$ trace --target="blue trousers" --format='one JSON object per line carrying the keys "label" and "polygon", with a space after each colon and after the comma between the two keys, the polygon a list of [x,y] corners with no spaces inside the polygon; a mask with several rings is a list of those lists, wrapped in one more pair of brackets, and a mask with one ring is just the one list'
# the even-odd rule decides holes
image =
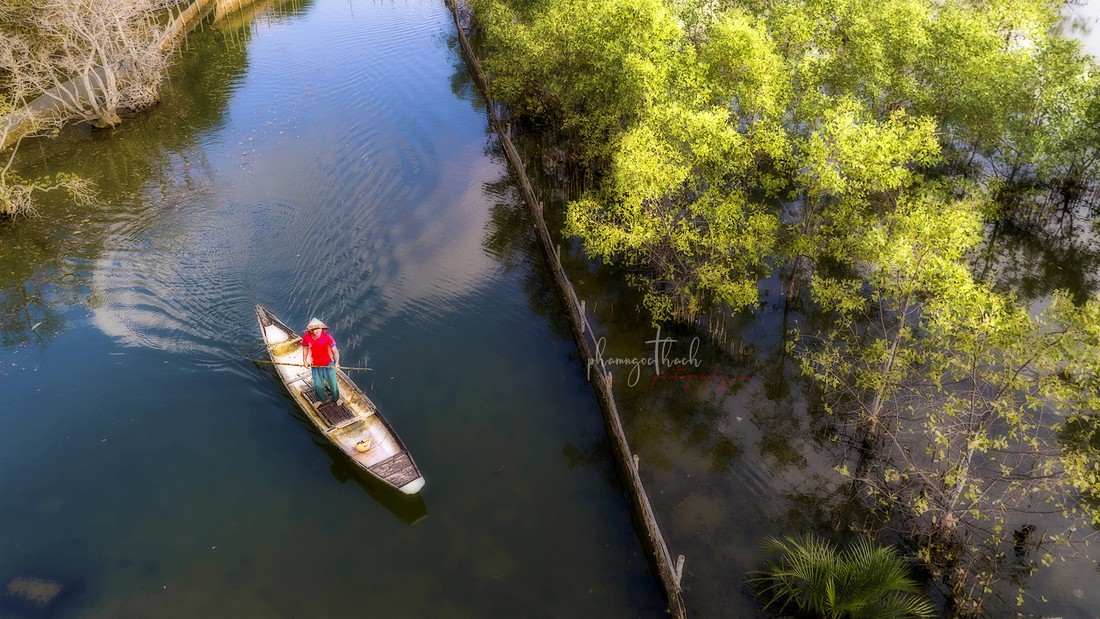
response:
{"label": "blue trousers", "polygon": [[[338,400],[339,396],[337,376],[335,365],[330,365],[326,366],[315,366],[311,367],[312,378],[314,387],[319,401],[323,402],[327,399]],[[332,395],[326,398],[326,389]]]}

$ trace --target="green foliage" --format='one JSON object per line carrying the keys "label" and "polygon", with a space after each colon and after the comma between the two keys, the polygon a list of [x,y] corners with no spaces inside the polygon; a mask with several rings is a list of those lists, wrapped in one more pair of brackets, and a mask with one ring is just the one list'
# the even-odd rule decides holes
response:
{"label": "green foliage", "polygon": [[1059,344],[1063,362],[1049,369],[1043,382],[1043,391],[1049,397],[1076,404],[1067,414],[1059,439],[1062,447],[1062,462],[1069,482],[1087,500],[1084,506],[1088,511],[1094,526],[1100,528],[1100,299],[1093,299],[1078,307],[1063,297],[1057,297],[1050,310],[1066,331],[1066,336]]}
{"label": "green foliage", "polygon": [[[958,258],[979,236],[977,209],[964,203],[952,203],[934,195],[905,201],[881,228],[871,229],[850,243],[862,277],[846,280],[817,278],[812,292],[821,305],[832,312],[832,324],[820,334],[800,334],[807,346],[795,350],[806,372],[821,383],[830,411],[836,414],[858,462],[842,469],[868,491],[871,506],[881,508],[942,580],[948,583],[956,600],[976,607],[989,587],[1001,577],[1000,547],[1009,540],[1012,518],[1044,506],[1067,515],[1067,531],[1047,533],[1052,540],[1072,541],[1077,517],[1097,518],[1097,510],[1076,500],[1079,494],[1094,491],[1097,468],[1091,450],[1091,425],[1098,407],[1096,384],[1100,346],[1100,311],[1096,300],[1077,308],[1065,295],[1057,295],[1046,310],[1033,316],[1013,299],[972,280]],[[1063,422],[1068,424],[1058,451],[1055,432]]]}
{"label": "green foliage", "polygon": [[980,215],[974,202],[953,200],[940,186],[929,184],[909,189],[898,197],[895,210],[882,218],[868,218],[869,225],[851,226],[844,237],[837,239],[834,255],[846,254],[854,269],[851,278],[817,276],[812,285],[813,299],[830,315],[831,326],[821,334],[799,333],[794,341],[813,342],[811,347],[798,351],[805,371],[826,386],[831,408],[850,411],[859,424],[879,424],[885,403],[923,361],[925,353],[917,339],[921,302],[970,284],[970,276],[959,258],[980,239]]}
{"label": "green foliage", "polygon": [[702,66],[701,86],[710,100],[725,103],[735,117],[753,120],[776,120],[782,117],[792,96],[790,76],[782,58],[770,39],[766,28],[761,21],[738,9],[733,9],[718,15],[707,30],[705,43],[700,46],[699,59]]}
{"label": "green foliage", "polygon": [[585,248],[591,255],[609,258],[621,256],[627,265],[645,267],[638,276],[645,284],[646,302],[656,320],[694,315],[715,301],[739,308],[757,302],[756,282],[764,271],[764,262],[773,251],[777,229],[776,219],[729,182],[729,177],[746,168],[752,158],[750,139],[729,127],[723,109],[687,110],[671,105],[652,109],[646,120],[622,136],[609,176],[608,187],[572,204],[566,216],[570,230],[584,231]]}
{"label": "green foliage", "polygon": [[935,608],[921,594],[917,583],[909,574],[904,562],[891,547],[878,547],[870,539],[862,538],[849,548],[841,552],[828,542],[811,535],[768,539],[767,544],[769,551],[783,553],[778,561],[769,565],[752,579],[766,602],[766,609],[787,613],[793,610],[828,619],[874,619],[920,617],[934,617]]}
{"label": "green foliage", "polygon": [[[982,165],[958,168],[977,177],[942,176],[956,194],[978,200],[1020,194],[1001,191],[1007,184],[1054,187],[1072,200],[1100,169],[1100,75],[1075,43],[1049,35],[1061,4],[1050,0],[940,2],[932,0],[793,0],[786,2],[721,3],[697,1],[473,0],[483,30],[495,97],[511,103],[516,116],[542,119],[563,128],[604,180],[599,188],[569,208],[570,231],[580,236],[593,254],[629,266],[655,319],[688,319],[717,302],[735,310],[753,304],[752,279],[766,272],[765,263],[794,271],[791,292],[823,262],[853,263],[841,240],[851,228],[864,229],[895,207],[897,196],[943,162]],[[786,207],[777,199],[785,188],[796,201]]]}
{"label": "green foliage", "polygon": [[1098,475],[1094,448],[1100,351],[1096,299],[1078,308],[1060,295],[1033,316],[1014,299],[973,278],[965,263],[990,221],[1056,190],[1069,204],[1100,176],[1100,73],[1076,43],[1051,35],[1062,5],[1054,0],[793,0],[778,2],[515,0],[473,0],[484,31],[495,96],[511,104],[516,115],[561,126],[599,178],[599,186],[567,207],[567,231],[580,237],[589,255],[626,266],[654,320],[688,320],[718,305],[736,311],[757,302],[757,281],[777,269],[789,274],[789,296],[804,289],[828,317],[821,329],[801,328],[791,346],[808,374],[818,381],[858,462],[845,466],[961,600],[977,601],[996,578],[998,544],[1007,539],[1009,518],[1045,501],[1072,519],[1080,514],[1077,496],[1095,494]]}
{"label": "green foliage", "polygon": [[930,118],[911,118],[902,110],[897,110],[881,121],[876,120],[854,99],[842,99],[822,114],[817,127],[803,139],[801,157],[802,169],[799,175],[799,184],[812,200],[828,195],[838,200],[859,199],[871,194],[897,190],[912,184],[916,177],[912,166],[927,166],[938,161],[939,147],[935,139],[935,127]]}
{"label": "green foliage", "polygon": [[682,37],[673,15],[660,0],[566,0],[550,2],[515,3],[486,0],[471,3],[486,34],[487,55],[485,65],[492,78],[493,96],[511,102],[517,114],[549,118],[574,137],[590,159],[606,157],[616,133],[639,117],[647,104],[666,87],[677,62],[691,61],[674,53]]}
{"label": "green foliage", "polygon": [[1072,417],[1066,423],[1065,431],[1060,438],[1063,445],[1063,464],[1073,485],[1082,495],[1090,511],[1093,526],[1100,527],[1100,415],[1094,413]]}

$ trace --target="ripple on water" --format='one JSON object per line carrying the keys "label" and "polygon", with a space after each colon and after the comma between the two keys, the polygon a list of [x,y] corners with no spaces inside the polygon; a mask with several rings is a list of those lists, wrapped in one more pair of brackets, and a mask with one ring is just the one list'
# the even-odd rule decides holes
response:
{"label": "ripple on water", "polygon": [[94,264],[91,287],[102,302],[93,309],[93,321],[101,330],[126,344],[182,352],[197,358],[226,358],[235,355],[229,326],[239,324],[240,309],[250,306],[248,287],[238,267],[247,254],[247,247],[234,241],[233,208],[217,203],[207,191],[191,188],[172,193],[175,199],[165,200],[128,219],[115,223],[108,234],[110,250]]}
{"label": "ripple on water", "polygon": [[[362,339],[398,313],[413,321],[436,321],[450,313],[486,303],[477,297],[502,269],[482,248],[488,222],[484,186],[500,180],[501,167],[487,158],[480,140],[447,140],[456,102],[449,86],[454,68],[438,61],[409,61],[424,57],[422,30],[445,8],[435,2],[397,10],[388,5],[346,6],[338,3],[318,5],[320,33],[304,28],[292,37],[259,33],[249,46],[250,69],[232,100],[227,123],[198,156],[203,163],[171,187],[149,190],[142,212],[111,226],[112,251],[96,263],[94,285],[104,302],[95,312],[96,325],[129,344],[181,351],[200,359],[238,357],[253,337],[252,303],[263,302],[292,323],[318,313]],[[441,32],[434,45],[445,46]]]}

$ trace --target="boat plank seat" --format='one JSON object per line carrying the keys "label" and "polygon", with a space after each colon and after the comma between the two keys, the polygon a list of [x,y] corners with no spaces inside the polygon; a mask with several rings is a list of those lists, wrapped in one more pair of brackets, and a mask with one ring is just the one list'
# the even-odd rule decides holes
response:
{"label": "boat plank seat", "polygon": [[374,472],[387,481],[397,487],[399,487],[420,477],[420,473],[408,454],[406,452],[402,452],[371,467]]}
{"label": "boat plank seat", "polygon": [[[338,405],[334,402],[329,401],[321,404],[317,409],[320,416],[330,429],[331,428],[341,423],[355,419],[356,415],[345,405]],[[310,402],[316,401],[317,395],[316,390],[311,387],[303,390],[302,393]]]}

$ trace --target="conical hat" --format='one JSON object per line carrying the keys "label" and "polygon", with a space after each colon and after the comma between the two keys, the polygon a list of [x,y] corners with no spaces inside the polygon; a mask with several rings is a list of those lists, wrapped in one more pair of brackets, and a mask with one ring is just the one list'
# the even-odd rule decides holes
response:
{"label": "conical hat", "polygon": [[327,325],[317,318],[313,318],[308,324],[305,331],[311,330],[315,328],[328,329]]}

